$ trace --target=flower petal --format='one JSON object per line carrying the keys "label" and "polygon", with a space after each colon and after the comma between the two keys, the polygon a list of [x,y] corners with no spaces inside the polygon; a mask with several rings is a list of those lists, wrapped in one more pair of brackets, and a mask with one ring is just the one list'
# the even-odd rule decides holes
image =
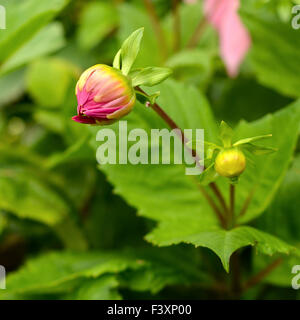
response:
{"label": "flower petal", "polygon": [[220,39],[220,44],[221,56],[226,66],[229,76],[234,77],[238,74],[239,68],[243,60],[251,45],[251,39],[247,30],[244,26],[238,14],[239,4],[240,6],[239,0],[206,0],[204,9],[208,20],[216,29],[218,31]]}

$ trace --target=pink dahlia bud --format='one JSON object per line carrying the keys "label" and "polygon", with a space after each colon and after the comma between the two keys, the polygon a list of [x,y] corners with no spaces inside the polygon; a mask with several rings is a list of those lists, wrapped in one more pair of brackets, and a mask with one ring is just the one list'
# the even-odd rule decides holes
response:
{"label": "pink dahlia bud", "polygon": [[77,113],[78,115],[73,117],[72,119],[80,123],[105,125],[113,122],[128,114],[132,109],[135,103],[136,98],[134,89],[131,84],[130,80],[118,70],[106,65],[99,64],[87,69],[81,76],[76,86],[76,93],[78,102]]}

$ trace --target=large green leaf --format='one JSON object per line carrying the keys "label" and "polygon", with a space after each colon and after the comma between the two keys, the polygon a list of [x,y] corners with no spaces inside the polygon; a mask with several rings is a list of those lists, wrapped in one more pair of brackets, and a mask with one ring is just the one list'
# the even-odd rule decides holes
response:
{"label": "large green leaf", "polygon": [[300,54],[300,43],[299,32],[293,29],[290,23],[284,24],[277,17],[264,14],[262,15],[256,12],[242,11],[242,15],[243,19],[250,31],[253,41],[253,47],[251,51],[250,58],[254,68],[255,74],[258,78],[260,82],[267,86],[271,87],[284,94],[294,97],[299,97],[299,89],[300,79],[299,81],[300,66],[295,62],[299,60]]}
{"label": "large green leaf", "polygon": [[293,156],[298,136],[300,116],[300,100],[278,112],[272,115],[268,115],[259,120],[249,123],[242,121],[238,126],[236,130],[236,140],[243,138],[271,133],[273,135],[271,139],[261,144],[274,147],[279,150],[271,155],[259,156],[253,157],[254,163],[249,162],[246,170],[241,177],[240,182],[237,186],[237,212],[240,211],[247,198],[253,191],[253,196],[247,212],[240,220],[240,222],[246,222],[260,215],[268,206],[274,197],[287,171]]}
{"label": "large green leaf", "polygon": [[[75,218],[72,214],[76,213],[75,203],[72,202],[71,197],[64,191],[60,181],[63,178],[54,174],[50,175],[43,166],[44,160],[25,150],[19,149],[11,150],[10,146],[1,145],[0,148],[2,156],[0,166],[0,208],[9,212],[15,215],[21,219],[29,219],[43,224],[51,228],[59,237],[67,248],[80,250],[86,248],[87,244],[81,231],[76,224]],[[74,182],[73,189],[68,189],[70,193],[74,190]],[[86,190],[81,188],[83,192]],[[81,197],[84,195],[82,191]]]}
{"label": "large green leaf", "polygon": [[57,22],[53,22],[41,30],[28,42],[19,50],[13,55],[1,66],[0,70],[0,74],[4,74],[25,64],[35,59],[45,55],[50,54],[62,48],[65,44],[64,33],[62,24]]}
{"label": "large green leaf", "polygon": [[[170,234],[168,230],[164,230],[163,228],[157,229],[147,237],[159,245],[169,245],[178,242],[178,240],[195,245],[196,246],[206,247],[214,251],[219,257],[226,271],[229,272],[229,260],[231,255],[240,248],[251,245],[252,246],[256,246],[257,252],[269,255],[273,255],[277,253],[286,254],[294,253],[298,254],[297,250],[293,247],[273,236],[251,227],[241,226],[228,231],[219,229],[219,230],[208,229],[198,230],[197,233],[184,236],[180,239],[173,238],[173,240],[164,236],[164,232],[168,232]],[[175,224],[173,228],[180,228],[180,224]]]}
{"label": "large green leaf", "polygon": [[292,166],[288,172],[275,198],[264,214],[259,219],[257,224],[260,228],[273,233],[285,240],[298,245],[300,244],[300,222],[299,209],[300,201],[299,197],[300,187],[300,158],[298,155],[294,161]]}
{"label": "large green leaf", "polygon": [[[257,230],[242,228],[226,231],[220,229],[214,214],[199,190],[197,178],[186,176],[182,165],[120,165],[103,165],[99,167],[107,174],[109,180],[115,187],[115,192],[121,195],[133,206],[137,208],[140,215],[159,221],[158,227],[146,238],[157,245],[169,245],[183,242],[187,242],[208,247],[215,251],[221,259],[226,270],[228,270],[229,258],[234,251],[241,247],[258,243],[258,249],[266,254],[268,247],[270,253],[281,252],[286,254],[290,251],[288,246],[268,235],[263,235]],[[237,203],[239,209],[254,185],[257,189],[249,211],[245,218],[249,219],[261,213],[274,195],[288,167],[294,148],[298,132],[300,109],[300,104],[296,103],[282,111],[250,124],[242,123],[237,130],[238,138],[251,136],[260,134],[273,133],[273,144],[282,151],[266,159],[259,159],[254,172],[250,167],[238,186],[238,196]],[[183,128],[204,128],[206,141],[217,141],[217,127],[205,98],[194,88],[179,84],[173,81],[167,81],[160,86],[161,92],[159,102],[168,114]],[[153,111],[138,104],[135,109],[128,117],[128,129],[142,128],[149,132],[151,128],[161,128],[166,126]],[[228,186],[225,180],[221,180],[220,188],[226,187],[226,195]]]}
{"label": "large green leaf", "polygon": [[[184,229],[186,224],[185,221],[197,227],[206,223],[214,225],[217,221],[199,192],[197,181],[190,176],[185,176],[185,167],[181,165],[128,165],[106,165],[101,167],[107,174],[109,179],[116,187],[116,192],[126,198],[129,203],[139,209],[139,213],[145,216],[162,221],[181,221]],[[195,88],[178,84],[173,81],[167,81],[160,86],[161,95],[159,101],[173,118],[185,128],[207,128],[206,134],[208,139],[212,139],[216,136],[217,128],[206,100]],[[151,128],[166,128],[165,124],[152,110],[141,105],[137,104],[134,111],[128,117],[128,129],[138,128],[142,128],[149,132]],[[95,133],[98,128],[91,128]],[[93,141],[94,146],[98,145]],[[152,88],[155,93],[156,88]]]}
{"label": "large green leaf", "polygon": [[51,1],[43,0],[26,0],[22,1],[16,0],[4,0],[0,3],[6,8],[7,18],[6,16],[7,29],[3,32],[0,33],[0,60],[2,63],[28,41],[58,13],[66,6],[69,0],[55,0]]}
{"label": "large green leaf", "polygon": [[40,180],[33,176],[32,172],[21,168],[19,169],[1,168],[0,171],[1,176],[0,181],[0,208],[14,213],[20,217],[35,220],[51,226],[55,225],[62,221],[67,215],[69,209],[65,202],[46,185],[40,181]]}
{"label": "large green leaf", "polygon": [[[136,291],[149,291],[156,293],[166,286],[171,284],[188,283],[194,280],[203,280],[203,277],[196,264],[191,265],[194,260],[191,256],[189,250],[155,250],[144,248],[133,252],[125,251],[97,251],[82,253],[69,251],[57,252],[51,252],[28,260],[25,265],[18,270],[8,275],[7,280],[7,290],[0,293],[0,299],[27,298],[31,296],[50,295],[67,299],[121,299],[117,289],[121,287]],[[185,260],[181,260],[184,256]]]}
{"label": "large green leaf", "polygon": [[11,274],[7,278],[7,289],[2,296],[3,298],[7,294],[21,294],[65,292],[70,288],[77,286],[75,282],[83,278],[88,279],[95,279],[102,275],[109,273],[117,273],[129,268],[137,268],[144,263],[121,253],[107,253],[103,252],[83,253],[75,253],[66,251],[64,252],[54,252],[46,254],[30,260],[19,270]]}
{"label": "large green leaf", "polygon": [[85,280],[79,287],[76,291],[66,295],[62,298],[69,300],[119,300],[122,298],[117,289],[119,285],[118,280],[115,275],[105,275],[95,279],[89,280]]}

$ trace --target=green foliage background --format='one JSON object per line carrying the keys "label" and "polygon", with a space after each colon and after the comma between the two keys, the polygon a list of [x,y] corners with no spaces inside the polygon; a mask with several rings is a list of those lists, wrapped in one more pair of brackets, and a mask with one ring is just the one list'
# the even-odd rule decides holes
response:
{"label": "green foliage background", "polygon": [[[298,2],[286,0],[269,1],[257,0],[241,1],[240,15],[251,34],[253,44],[237,78],[229,79],[219,55],[218,37],[211,27],[207,26],[198,44],[192,48],[186,48],[190,38],[203,16],[201,1],[194,5],[180,4],[180,47],[174,50],[172,1],[153,0],[166,41],[162,47],[155,34],[150,17],[142,1],[26,0],[1,0],[7,11],[7,30],[0,30],[0,262],[8,271],[7,290],[0,291],[0,299],[165,299],[169,298],[224,299],[236,297],[229,287],[233,276],[232,255],[236,250],[240,257],[241,279],[242,284],[277,259],[283,262],[254,288],[243,290],[238,297],[244,299],[296,299],[300,297],[298,291],[291,288],[291,267],[300,263],[300,217],[299,213],[300,171],[299,143],[300,115],[300,31],[291,28],[291,7]],[[198,182],[184,174],[184,165],[98,165],[96,161],[96,134],[99,128],[81,125],[70,120],[76,112],[75,84],[84,69],[96,63],[110,64],[124,39],[140,26],[145,28],[141,50],[135,67],[166,66],[173,69],[173,78],[151,89],[147,88],[147,93],[161,91],[158,102],[183,129],[205,128],[205,139],[218,144],[218,123],[223,119],[235,128],[234,140],[272,133],[271,145],[279,149],[276,154],[252,158],[237,188],[237,211],[241,210],[246,198],[254,189],[254,195],[247,212],[238,222],[239,226],[231,230],[222,229],[198,188]],[[152,128],[165,128],[166,124],[149,108],[137,103],[132,113],[127,117],[129,129],[142,128],[148,131]],[[226,181],[219,179],[217,183],[228,201]],[[111,127],[118,131],[116,124]]]}

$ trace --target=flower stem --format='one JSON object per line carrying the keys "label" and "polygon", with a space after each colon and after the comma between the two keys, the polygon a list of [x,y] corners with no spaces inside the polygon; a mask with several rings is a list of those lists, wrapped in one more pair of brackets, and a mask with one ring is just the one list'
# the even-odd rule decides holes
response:
{"label": "flower stem", "polygon": [[207,20],[204,18],[202,18],[196,28],[192,36],[188,42],[187,47],[190,48],[195,48],[197,45],[201,37],[202,36],[207,25]]}
{"label": "flower stem", "polygon": [[[168,124],[171,129],[176,129],[180,131],[180,137],[184,146],[192,155],[195,159],[196,165],[200,167],[200,158],[197,154],[195,150],[188,147],[187,144],[188,140],[185,136],[183,131],[165,111],[156,103],[151,104],[151,108]],[[204,187],[198,184],[199,189],[208,202],[211,207],[216,214],[222,226],[225,227],[225,220],[223,215],[214,201]],[[208,185],[212,190],[220,202],[222,207],[225,208],[225,214],[228,210],[224,198],[218,187],[214,182]],[[143,94],[143,96],[148,94],[139,87],[134,88]]]}
{"label": "flower stem", "polygon": [[235,185],[234,185],[230,183],[229,185],[230,193],[230,207],[228,212],[229,212],[228,220],[228,224],[232,225],[233,223],[234,217],[235,211],[234,213],[235,201]]}
{"label": "flower stem", "polygon": [[261,271],[251,278],[244,284],[243,288],[243,292],[244,292],[253,287],[259,283],[266,277],[276,268],[283,262],[283,260],[282,258],[278,258]]}
{"label": "flower stem", "polygon": [[226,204],[225,200],[223,196],[215,182],[213,182],[209,184],[209,186],[217,198],[224,212],[224,214],[227,214],[229,209],[228,208]]}
{"label": "flower stem", "polygon": [[249,194],[245,201],[243,206],[238,216],[239,219],[241,217],[244,216],[248,209],[252,199],[254,195],[255,189],[252,189]]}
{"label": "flower stem", "polygon": [[159,18],[157,14],[154,6],[151,0],[144,0],[144,4],[147,11],[155,33],[161,52],[162,59],[164,62],[167,56],[167,50],[166,43],[163,30],[161,26]]}
{"label": "flower stem", "polygon": [[180,0],[172,0],[172,7],[173,21],[173,25],[174,43],[174,49],[173,47],[174,52],[176,52],[180,49],[181,31],[180,27],[181,23],[180,19],[179,6]]}
{"label": "flower stem", "polygon": [[240,296],[242,287],[241,284],[241,274],[240,261],[240,257],[238,252],[234,252],[231,258],[232,282],[231,283],[231,291],[234,297],[238,299]]}

